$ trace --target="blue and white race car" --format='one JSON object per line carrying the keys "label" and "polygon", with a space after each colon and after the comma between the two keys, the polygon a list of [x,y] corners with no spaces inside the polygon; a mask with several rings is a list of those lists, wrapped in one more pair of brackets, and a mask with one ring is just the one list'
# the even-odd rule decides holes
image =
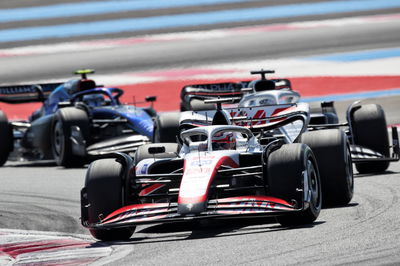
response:
{"label": "blue and white race car", "polygon": [[[153,134],[153,123],[152,118],[157,114],[152,107],[142,108],[131,105],[121,104],[120,98],[124,91],[118,88],[109,88],[96,85],[95,81],[87,78],[87,74],[94,73],[94,70],[79,70],[74,73],[81,75],[81,79],[75,79],[62,83],[51,83],[30,85],[0,86],[0,101],[14,104],[32,102],[43,102],[42,107],[37,110],[25,121],[15,121],[9,122],[5,113],[0,110],[0,165],[4,164],[8,159],[18,159],[22,158],[30,160],[54,159],[58,165],[66,167],[76,167],[84,165],[93,156],[106,154],[117,151],[127,153],[134,152],[138,146],[149,142]],[[146,101],[151,103],[157,99],[154,97],[147,97]]]}

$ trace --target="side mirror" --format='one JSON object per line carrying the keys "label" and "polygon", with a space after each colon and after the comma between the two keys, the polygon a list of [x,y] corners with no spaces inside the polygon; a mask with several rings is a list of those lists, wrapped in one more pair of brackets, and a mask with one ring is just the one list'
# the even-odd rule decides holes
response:
{"label": "side mirror", "polygon": [[148,102],[155,102],[157,98],[156,96],[146,96],[145,101]]}
{"label": "side mirror", "polygon": [[165,150],[165,146],[152,146],[154,147],[149,147],[148,150],[149,154],[154,154],[152,155],[163,153],[165,153],[166,149]]}

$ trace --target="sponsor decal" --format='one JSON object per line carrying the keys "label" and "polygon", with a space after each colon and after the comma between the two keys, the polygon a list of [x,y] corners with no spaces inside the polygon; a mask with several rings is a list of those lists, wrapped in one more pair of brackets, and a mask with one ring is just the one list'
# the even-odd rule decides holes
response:
{"label": "sponsor decal", "polygon": [[145,163],[141,168],[140,173],[142,174],[146,174],[147,173],[148,165],[150,164]]}
{"label": "sponsor decal", "polygon": [[217,91],[237,91],[239,87],[238,84],[234,83],[219,83],[215,84],[210,84],[196,85],[190,86],[197,89]]}
{"label": "sponsor decal", "polygon": [[201,159],[197,160],[193,160],[190,164],[190,166],[197,166],[210,165],[212,163],[212,159],[207,160]]}
{"label": "sponsor decal", "polygon": [[4,87],[0,87],[0,94],[7,95],[17,94],[32,93],[36,91],[32,90],[32,86],[28,85],[29,86],[16,86]]}

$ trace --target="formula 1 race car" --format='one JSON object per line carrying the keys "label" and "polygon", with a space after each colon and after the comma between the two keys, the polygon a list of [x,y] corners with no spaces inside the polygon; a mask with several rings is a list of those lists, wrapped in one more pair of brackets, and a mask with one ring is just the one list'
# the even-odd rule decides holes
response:
{"label": "formula 1 race car", "polygon": [[[391,152],[389,139],[385,115],[382,106],[375,104],[362,104],[358,101],[349,106],[346,117],[347,123],[340,123],[333,102],[319,102],[310,105],[310,113],[309,130],[344,127],[349,139],[353,161],[359,173],[373,173],[385,171],[389,166],[390,162],[399,160],[399,153],[397,139],[397,131],[394,127],[392,130],[393,142],[393,152]],[[274,70],[260,70],[258,71],[251,71],[251,74],[261,74],[261,79],[250,81],[189,85],[184,87],[181,92],[181,110],[208,110],[215,109],[215,104],[207,104],[203,101],[209,99],[218,97],[221,99],[231,99],[229,106],[247,107],[265,105],[296,103],[300,101],[300,94],[292,89],[291,82],[287,79],[266,79],[265,75],[269,73],[274,73]],[[166,124],[165,118],[161,117],[164,121],[160,120]],[[159,135],[156,131],[154,135]]]}
{"label": "formula 1 race car", "polygon": [[[0,167],[11,157],[18,159],[23,158],[30,160],[47,159],[54,159],[58,165],[69,167],[81,166],[87,162],[90,156],[104,154],[117,151],[124,152],[134,152],[141,144],[148,143],[153,134],[153,124],[152,117],[156,115],[152,107],[146,108],[141,108],[120,103],[120,98],[123,93],[122,89],[97,86],[93,80],[87,78],[87,74],[95,72],[91,70],[79,70],[74,73],[81,75],[81,79],[76,79],[63,83],[53,83],[28,85],[0,86],[0,101],[13,104],[32,102],[42,102],[43,106],[37,110],[25,121],[13,121],[9,122],[5,113],[0,110]],[[153,102],[156,97],[147,97],[146,101]]]}
{"label": "formula 1 race car", "polygon": [[[90,165],[86,175],[85,185],[81,192],[81,219],[83,226],[87,227],[95,238],[102,240],[128,239],[132,234],[136,226],[141,224],[217,218],[231,218],[241,216],[274,216],[282,226],[293,226],[313,223],[317,219],[323,203],[333,206],[344,205],[350,201],[353,195],[353,179],[348,141],[344,132],[339,129],[330,129],[311,132],[305,132],[309,118],[308,104],[296,104],[221,109],[221,98],[207,103],[217,103],[217,110],[205,111],[191,111],[182,113],[181,122],[182,131],[178,139],[179,143],[169,143],[147,144],[139,147],[133,158],[117,152],[108,158],[97,160]],[[257,118],[261,112],[265,116]],[[318,153],[318,157],[314,156],[314,150]]]}

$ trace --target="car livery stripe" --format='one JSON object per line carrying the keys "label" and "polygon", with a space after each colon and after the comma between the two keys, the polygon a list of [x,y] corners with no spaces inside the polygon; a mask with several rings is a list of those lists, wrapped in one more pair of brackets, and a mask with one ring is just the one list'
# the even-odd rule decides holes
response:
{"label": "car livery stripe", "polygon": [[212,165],[213,169],[211,174],[209,174],[209,178],[207,182],[207,186],[204,194],[194,197],[187,196],[183,196],[183,193],[185,193],[184,188],[187,182],[191,183],[190,182],[190,176],[185,175],[186,170],[187,172],[188,166],[186,166],[185,171],[183,175],[179,192],[178,200],[178,204],[190,204],[201,203],[206,201],[208,196],[210,186],[217,173],[217,170],[222,166],[220,165],[225,165],[230,166],[236,168],[238,167],[238,164],[228,156],[222,156],[216,163],[215,165]]}
{"label": "car livery stripe", "polygon": [[114,211],[105,217],[102,221],[102,223],[110,223],[116,220],[124,219],[127,216],[137,214],[141,212],[150,211],[156,211],[160,209],[163,210],[169,207],[169,204],[165,203],[150,203],[146,204],[135,204],[126,206]]}

